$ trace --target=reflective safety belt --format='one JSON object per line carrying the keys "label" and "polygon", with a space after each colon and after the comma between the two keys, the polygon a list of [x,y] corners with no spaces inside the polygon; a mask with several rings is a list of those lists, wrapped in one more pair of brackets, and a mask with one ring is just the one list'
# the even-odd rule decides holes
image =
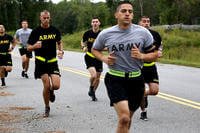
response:
{"label": "reflective safety belt", "polygon": [[128,73],[116,70],[110,69],[108,73],[114,76],[123,77],[124,77],[128,76],[129,78],[138,77],[141,75],[141,71],[140,71],[126,72]]}
{"label": "reflective safety belt", "polygon": [[93,58],[95,58],[95,57],[92,53],[88,52],[86,52],[87,55]]}
{"label": "reflective safety belt", "polygon": [[21,45],[20,43],[19,48],[23,48],[26,49],[27,47],[28,46],[24,46],[22,43]]}
{"label": "reflective safety belt", "polygon": [[48,59],[47,63],[52,63],[57,61],[57,58],[53,58],[49,60]]}
{"label": "reflective safety belt", "polygon": [[47,60],[43,57],[39,56],[35,56],[35,58],[43,62],[52,63],[57,61],[57,58],[53,58],[49,60]]}
{"label": "reflective safety belt", "polygon": [[12,64],[12,62],[7,62],[8,64]]}
{"label": "reflective safety belt", "polygon": [[0,52],[1,55],[6,55],[10,53],[7,52]]}
{"label": "reflective safety belt", "polygon": [[152,63],[144,63],[143,66],[148,67],[155,65],[155,62],[150,62]]}

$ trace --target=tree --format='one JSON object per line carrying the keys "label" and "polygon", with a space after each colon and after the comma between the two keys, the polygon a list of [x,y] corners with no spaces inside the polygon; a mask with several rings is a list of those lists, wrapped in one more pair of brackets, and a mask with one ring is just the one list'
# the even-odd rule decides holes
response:
{"label": "tree", "polygon": [[[192,20],[195,18],[200,16],[198,12],[200,5],[200,1],[198,0],[158,0],[157,6],[160,18],[160,23],[163,24],[172,24],[179,23],[192,24]],[[192,17],[193,19],[191,19]]]}

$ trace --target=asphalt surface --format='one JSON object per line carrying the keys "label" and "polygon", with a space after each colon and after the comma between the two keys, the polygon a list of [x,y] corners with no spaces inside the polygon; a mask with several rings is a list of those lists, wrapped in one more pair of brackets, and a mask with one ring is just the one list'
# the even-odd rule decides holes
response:
{"label": "asphalt surface", "polygon": [[[89,85],[89,76],[85,66],[83,58],[84,54],[82,53],[72,52],[66,51],[63,59],[59,61],[60,68],[62,76],[61,79],[61,88],[55,92],[56,96],[56,101],[50,104],[51,107],[50,118],[43,118],[42,116],[44,112],[44,106],[42,96],[42,84],[41,80],[35,80],[33,76],[34,66],[34,61],[30,61],[29,79],[21,78],[21,60],[16,48],[13,54],[13,70],[6,79],[7,87],[0,89],[0,133],[53,133],[51,132],[60,133],[113,133],[116,131],[117,117],[116,113],[113,108],[109,106],[109,102],[103,80],[103,77],[96,94],[99,101],[95,102],[91,101],[87,94]],[[164,64],[157,64],[160,77],[160,93],[156,96],[149,96],[148,121],[143,121],[139,119],[140,115],[140,111],[139,109],[135,112],[130,133],[200,133],[200,92],[199,81],[200,69],[188,67]],[[104,66],[104,70],[103,75],[104,75],[107,70],[107,66]]]}

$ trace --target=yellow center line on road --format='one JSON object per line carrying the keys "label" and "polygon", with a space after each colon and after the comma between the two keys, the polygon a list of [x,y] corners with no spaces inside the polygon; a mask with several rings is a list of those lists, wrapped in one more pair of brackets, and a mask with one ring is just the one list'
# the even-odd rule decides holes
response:
{"label": "yellow center line on road", "polygon": [[[200,106],[193,105],[193,104],[181,101],[180,101],[176,99],[171,98],[163,96],[163,95],[158,94],[157,96],[156,94],[157,97],[170,101],[184,105],[197,109],[199,109],[200,111]],[[185,100],[186,100],[186,99],[185,98]]]}
{"label": "yellow center line on road", "polygon": [[83,71],[77,70],[67,67],[60,67],[61,70],[63,70],[74,73],[88,77],[90,77],[89,73],[87,73]]}
{"label": "yellow center line on road", "polygon": [[[165,93],[159,92],[157,96],[156,94],[157,97],[170,101],[183,105],[188,106],[193,108],[198,109],[200,110],[200,103],[198,102],[193,101],[186,99],[171,95]],[[87,76],[85,77],[90,77],[90,74],[87,72],[80,70],[69,67],[63,66],[61,66],[60,69],[66,71],[78,74],[78,75]],[[100,79],[103,81],[104,77],[105,76],[101,75]],[[21,56],[18,56],[12,53],[14,56],[19,57]],[[32,61],[34,60],[32,57]]]}
{"label": "yellow center line on road", "polygon": [[159,92],[159,95],[166,97],[167,97],[181,101],[186,102],[184,103],[189,103],[195,105],[200,106],[200,103],[189,100],[178,97],[174,96],[164,93]]}
{"label": "yellow center line on road", "polygon": [[[158,96],[157,94],[156,96],[163,99],[177,103],[183,105],[188,106],[193,108],[198,109],[200,110],[200,103],[198,102],[193,101],[186,99],[171,95],[165,93],[159,92]],[[60,67],[60,69],[71,72],[81,75],[88,77],[90,77],[90,74],[87,72],[76,69],[75,69],[68,67],[64,66],[66,67]],[[105,79],[104,78],[104,76],[101,76],[101,80]]]}
{"label": "yellow center line on road", "polygon": [[[61,66],[60,69],[63,70],[75,73],[81,75],[88,77],[90,77],[90,76],[89,72],[86,72],[81,70],[75,69],[68,67],[64,66],[66,67]],[[104,78],[105,77],[101,75],[100,79],[103,80]]]}

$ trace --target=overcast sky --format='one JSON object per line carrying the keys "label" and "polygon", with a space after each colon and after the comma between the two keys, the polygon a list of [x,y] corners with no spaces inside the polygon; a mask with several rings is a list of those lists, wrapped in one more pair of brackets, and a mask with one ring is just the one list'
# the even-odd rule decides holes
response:
{"label": "overcast sky", "polygon": [[[61,1],[64,1],[62,0],[51,0],[53,3],[57,3]],[[105,0],[89,0],[93,2],[99,2],[101,1],[105,2]]]}

